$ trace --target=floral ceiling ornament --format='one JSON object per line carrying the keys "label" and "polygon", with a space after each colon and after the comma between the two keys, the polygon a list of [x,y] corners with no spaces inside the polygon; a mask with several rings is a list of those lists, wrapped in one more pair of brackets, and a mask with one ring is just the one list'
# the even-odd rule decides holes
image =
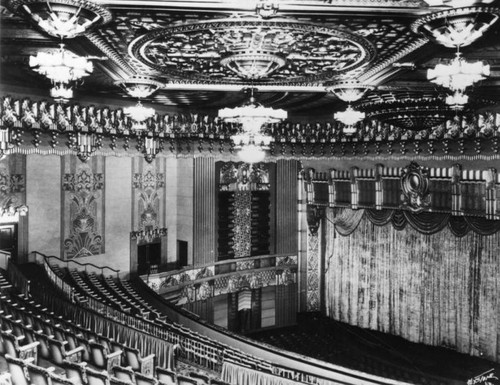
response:
{"label": "floral ceiling ornament", "polygon": [[271,82],[280,83],[318,81],[353,70],[372,60],[375,56],[375,46],[364,37],[344,29],[337,29],[313,23],[275,17],[269,18],[251,16],[249,17],[234,17],[179,24],[147,32],[131,42],[129,46],[129,54],[146,65],[171,77],[196,81],[221,81],[232,84],[238,84],[243,80],[257,80],[261,83]]}
{"label": "floral ceiling ornament", "polygon": [[72,38],[82,35],[91,29],[97,27],[107,24],[112,18],[111,12],[103,7],[91,1],[85,0],[7,0],[7,7],[13,11],[29,18],[41,29],[52,36],[60,38]]}

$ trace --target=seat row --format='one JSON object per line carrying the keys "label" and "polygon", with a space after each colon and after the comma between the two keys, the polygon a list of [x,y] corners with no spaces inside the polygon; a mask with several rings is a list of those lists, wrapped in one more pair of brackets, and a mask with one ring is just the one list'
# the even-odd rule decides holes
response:
{"label": "seat row", "polygon": [[[2,324],[2,330],[0,334],[4,346],[8,348],[7,353],[14,357],[23,358],[30,356],[35,358],[35,363],[38,355],[57,364],[61,364],[63,360],[90,362],[98,368],[109,369],[116,365],[125,364],[130,366],[136,370],[144,372],[151,372],[154,365],[154,354],[142,358],[138,350],[82,327],[55,315],[31,301],[18,297],[16,301],[2,297],[0,301],[0,307],[5,314],[0,314],[0,320]],[[37,347],[34,353],[28,353],[27,347],[33,349],[33,345]]]}
{"label": "seat row", "polygon": [[[187,359],[194,363],[208,368],[213,370],[220,369],[223,360],[228,359],[236,363],[245,365],[257,370],[268,372],[272,372],[272,365],[268,362],[223,344],[213,339],[167,319],[158,315],[158,311],[146,303],[146,301],[136,293],[130,282],[123,280],[110,277],[99,276],[94,273],[79,272],[71,274],[80,274],[85,277],[87,277],[90,282],[94,282],[93,289],[90,293],[100,290],[105,293],[112,291],[119,294],[122,301],[125,302],[125,297],[134,302],[134,307],[139,309],[144,306],[148,308],[154,316],[149,318],[155,322],[155,323],[171,333],[167,340],[174,344],[180,343],[183,347]],[[107,287],[111,290],[105,291],[103,285],[98,283],[105,282]]]}

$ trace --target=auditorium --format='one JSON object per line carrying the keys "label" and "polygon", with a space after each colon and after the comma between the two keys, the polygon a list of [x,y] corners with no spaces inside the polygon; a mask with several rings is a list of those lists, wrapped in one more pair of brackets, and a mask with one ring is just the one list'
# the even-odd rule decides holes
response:
{"label": "auditorium", "polygon": [[0,0],[0,385],[315,385],[500,384],[500,173],[500,1],[491,0]]}

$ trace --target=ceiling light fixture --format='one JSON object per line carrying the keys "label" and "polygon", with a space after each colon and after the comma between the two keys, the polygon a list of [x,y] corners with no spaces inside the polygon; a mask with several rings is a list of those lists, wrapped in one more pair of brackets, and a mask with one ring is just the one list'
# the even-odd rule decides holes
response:
{"label": "ceiling light fixture", "polygon": [[445,100],[445,103],[455,110],[459,110],[463,109],[466,104],[467,104],[469,99],[468,95],[465,94],[459,91],[455,91],[453,95],[448,95]]}
{"label": "ceiling light fixture", "polygon": [[[478,39],[499,19],[500,13],[500,7],[478,4],[470,6],[466,6],[465,2],[461,1],[460,8],[454,8],[429,14],[422,17],[415,21],[412,25],[412,29],[415,33],[419,33],[423,34],[432,40],[447,47],[463,47],[469,45]],[[453,8],[456,5],[450,4]],[[457,3],[456,1],[449,3]]]}
{"label": "ceiling light fixture", "polygon": [[[352,127],[358,122],[364,119],[365,118],[365,114],[366,113],[355,110],[349,105],[345,111],[338,112],[334,114],[334,118],[342,123],[346,126],[348,127]],[[346,131],[344,128],[344,132],[346,133]]]}
{"label": "ceiling light fixture", "polygon": [[111,21],[112,17],[111,13],[106,9],[99,5],[91,1],[85,0],[7,0],[7,7],[16,12],[23,13],[30,18],[44,31],[50,35],[61,38],[72,38],[82,35],[90,29],[97,26],[101,26]]}
{"label": "ceiling light fixture", "polygon": [[218,117],[226,122],[242,124],[242,131],[238,134],[231,136],[236,148],[241,150],[238,153],[241,160],[247,163],[256,163],[262,161],[265,156],[264,150],[269,149],[269,146],[273,139],[272,137],[261,132],[262,125],[268,123],[277,123],[287,118],[287,112],[281,109],[274,109],[269,107],[265,107],[255,101],[254,90],[252,87],[250,98],[248,102],[242,106],[231,108],[226,108],[219,110]]}
{"label": "ceiling light fixture", "polygon": [[133,129],[144,129],[147,127],[142,123],[154,116],[156,112],[153,108],[145,107],[142,104],[140,99],[149,97],[155,92],[163,86],[163,84],[148,76],[135,75],[127,79],[117,81],[116,84],[122,87],[132,97],[139,99],[136,105],[124,108],[122,111],[134,121]]}
{"label": "ceiling light fixture", "polygon": [[36,56],[30,56],[29,63],[33,70],[43,75],[49,79],[54,83],[63,83],[67,84],[78,80],[91,74],[93,70],[93,63],[86,58],[78,56],[64,49],[64,44],[60,44],[60,48],[58,50],[50,52],[38,52]]}
{"label": "ceiling light fixture", "polygon": [[480,62],[471,63],[464,60],[461,56],[459,52],[457,52],[456,56],[449,64],[439,64],[433,69],[429,69],[427,73],[427,79],[434,83],[454,91],[459,91],[463,93],[467,87],[474,85],[477,82],[484,79],[490,75],[490,66]]}
{"label": "ceiling light fixture", "polygon": [[327,91],[336,95],[340,99],[345,102],[350,103],[358,101],[363,98],[363,97],[367,91],[373,89],[373,87],[369,85],[363,84],[355,80],[348,80],[335,83],[326,87]]}
{"label": "ceiling light fixture", "polygon": [[136,105],[127,107],[123,109],[123,112],[139,125],[135,125],[134,128],[138,129],[139,128],[143,128],[144,126],[139,124],[154,116],[155,112],[153,108],[144,107],[139,99]]}

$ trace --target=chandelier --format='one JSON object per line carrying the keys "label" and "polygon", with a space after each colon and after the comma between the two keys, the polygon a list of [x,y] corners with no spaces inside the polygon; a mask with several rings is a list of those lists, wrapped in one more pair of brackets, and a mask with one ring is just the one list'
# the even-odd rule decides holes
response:
{"label": "chandelier", "polygon": [[58,50],[51,52],[38,52],[36,56],[30,56],[29,63],[33,70],[43,75],[49,79],[54,83],[63,83],[67,84],[78,80],[91,74],[93,70],[93,63],[86,58],[78,56],[64,49],[64,44],[60,44],[60,48]]}
{"label": "chandelier", "polygon": [[327,91],[336,95],[340,99],[345,102],[350,103],[355,102],[361,99],[365,94],[369,90],[373,89],[373,87],[369,85],[362,84],[355,80],[348,80],[335,83],[326,87]]}
{"label": "chandelier", "polygon": [[459,110],[463,109],[466,104],[467,104],[469,99],[468,95],[465,94],[459,91],[455,91],[453,95],[448,95],[445,100],[445,103],[455,110]]}
{"label": "chandelier", "polygon": [[44,31],[52,36],[62,38],[72,38],[82,35],[91,28],[104,25],[112,19],[111,13],[101,6],[93,2],[86,0],[7,0],[7,7],[16,12],[23,13],[30,18]]}
{"label": "chandelier", "polygon": [[156,112],[153,108],[144,107],[140,100],[150,96],[164,85],[148,76],[136,75],[124,80],[117,81],[116,84],[120,86],[132,97],[139,99],[136,105],[124,108],[124,113],[134,121],[134,129],[144,129],[145,125],[141,123],[154,116]]}
{"label": "chandelier", "polygon": [[[412,31],[423,34],[440,44],[449,47],[463,47],[469,45],[478,39],[498,20],[500,13],[500,8],[493,6],[476,5],[466,6],[466,2],[462,1],[450,1],[452,7],[458,6],[459,7],[429,14],[422,17],[415,21],[412,25]],[[431,4],[434,5],[444,5],[442,4]]]}
{"label": "chandelier", "polygon": [[449,64],[439,64],[433,69],[429,69],[427,73],[427,79],[434,83],[454,91],[459,91],[463,92],[468,87],[485,78],[490,75],[490,65],[485,65],[481,62],[477,62],[471,63],[464,60],[461,56],[459,52],[457,52],[456,56]]}
{"label": "chandelier", "polygon": [[[339,121],[348,127],[352,127],[358,122],[364,119],[365,118],[365,114],[366,113],[355,110],[349,105],[345,111],[338,112],[334,114],[334,119],[338,120]],[[346,129],[344,129],[344,132],[346,132]]]}
{"label": "chandelier", "polygon": [[148,119],[154,116],[155,112],[153,108],[144,107],[139,99],[136,105],[127,107],[123,109],[123,112],[133,120],[136,124],[133,128],[144,128],[144,125],[139,124],[144,122]]}
{"label": "chandelier", "polygon": [[263,124],[270,123],[277,123],[287,118],[287,112],[281,109],[274,109],[269,107],[265,107],[256,102],[254,95],[254,89],[251,89],[251,95],[249,101],[242,106],[231,108],[226,108],[219,110],[218,117],[227,122],[241,124],[243,130],[238,134],[231,136],[236,148],[241,150],[237,153],[241,160],[247,163],[256,163],[262,161],[265,156],[265,150],[269,149],[269,146],[273,139],[271,136],[261,133],[261,128]]}
{"label": "chandelier", "polygon": [[252,49],[241,53],[231,55],[221,60],[220,64],[224,66],[242,78],[250,80],[265,78],[277,70],[281,68],[286,64],[286,60],[276,54],[259,52]]}

